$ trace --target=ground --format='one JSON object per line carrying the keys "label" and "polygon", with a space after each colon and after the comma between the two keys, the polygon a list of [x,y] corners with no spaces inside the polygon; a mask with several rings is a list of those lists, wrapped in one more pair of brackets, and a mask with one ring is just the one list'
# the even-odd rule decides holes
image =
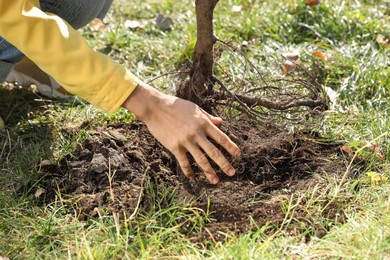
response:
{"label": "ground", "polygon": [[[211,212],[209,221],[201,233],[191,235],[193,240],[200,241],[207,239],[224,240],[223,233],[243,234],[256,227],[270,226],[270,231],[281,225],[288,225],[291,232],[300,233],[312,229],[316,236],[323,236],[330,227],[312,227],[312,216],[301,206],[296,208],[294,218],[286,223],[287,214],[284,210],[283,204],[278,197],[303,194],[321,181],[318,175],[329,173],[342,175],[345,171],[351,155],[342,151],[340,144],[327,141],[315,133],[290,133],[280,130],[251,124],[248,120],[243,119],[225,123],[220,127],[238,143],[243,152],[241,157],[233,162],[238,174],[231,178],[219,172],[221,182],[217,185],[209,184],[203,174],[199,173],[195,181],[188,180],[181,172],[173,156],[154,139],[141,122],[110,124],[91,133],[91,137],[78,145],[74,151],[58,163],[52,163],[46,160],[42,161],[39,166],[46,185],[39,188],[40,192],[44,190],[38,197],[49,203],[59,197],[73,200],[77,207],[80,219],[96,218],[117,213],[122,218],[128,218],[134,211],[140,200],[140,211],[148,211],[150,201],[143,191],[146,182],[152,182],[154,189],[166,189],[174,191],[177,201],[192,201],[192,205],[201,209],[205,212]],[[317,213],[334,223],[342,223],[345,219],[341,204],[331,202],[328,207]],[[80,131],[79,126],[64,130],[70,135]],[[361,164],[352,171],[355,178]]]}
{"label": "ground", "polygon": [[[248,120],[227,109],[218,114],[225,120],[221,128],[239,144],[243,151],[242,159],[233,162],[239,171],[235,177],[230,178],[219,172],[221,181],[217,186],[210,185],[198,170],[196,181],[190,182],[181,174],[173,157],[154,140],[132,114],[120,110],[113,114],[106,114],[90,105],[43,99],[34,88],[11,88],[6,84],[0,84],[0,116],[4,122],[4,128],[0,129],[0,255],[12,259],[266,259],[390,259],[390,142],[389,9],[388,0],[323,0],[319,5],[307,6],[304,0],[266,1],[225,0],[218,3],[215,13],[215,34],[219,40],[216,52],[215,74],[231,91],[244,90],[263,81],[247,65],[245,57],[269,80],[284,75],[282,53],[299,52],[301,63],[331,95],[329,109],[318,118],[309,120],[305,131],[267,125],[264,120]],[[93,48],[106,54],[158,89],[173,94],[188,71],[196,40],[194,1],[152,0],[116,0],[105,22],[105,26],[98,29],[87,26],[81,32]],[[164,30],[155,22],[160,13],[173,21],[172,29]],[[296,78],[297,69],[291,76]],[[280,81],[271,81],[279,86]]]}

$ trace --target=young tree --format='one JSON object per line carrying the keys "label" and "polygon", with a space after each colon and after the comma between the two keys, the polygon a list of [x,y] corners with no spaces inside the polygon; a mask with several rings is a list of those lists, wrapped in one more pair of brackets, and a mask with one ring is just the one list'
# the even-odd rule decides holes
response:
{"label": "young tree", "polygon": [[[322,110],[326,108],[326,100],[322,88],[312,76],[305,70],[306,74],[310,76],[308,80],[301,78],[287,78],[274,80],[280,85],[270,84],[260,75],[262,87],[257,86],[253,86],[252,96],[235,91],[234,93],[227,88],[222,81],[217,78],[213,73],[214,61],[213,49],[215,44],[218,40],[214,33],[213,24],[213,16],[215,8],[219,0],[195,0],[197,29],[197,39],[190,76],[190,80],[181,85],[178,89],[177,96],[191,101],[197,104],[210,113],[219,102],[215,101],[229,100],[229,104],[235,103],[238,110],[243,111],[250,115],[257,117],[262,114],[258,108],[260,107],[267,112],[268,116],[270,111],[278,111],[284,113],[288,113],[292,111],[307,111],[307,107],[313,110]],[[284,59],[297,66],[290,57],[283,57]],[[226,47],[234,51],[235,48],[224,42]],[[257,89],[261,89],[261,92],[255,91]],[[252,66],[252,63],[244,57]],[[215,85],[219,85],[218,90]],[[258,70],[254,68],[260,74]]]}

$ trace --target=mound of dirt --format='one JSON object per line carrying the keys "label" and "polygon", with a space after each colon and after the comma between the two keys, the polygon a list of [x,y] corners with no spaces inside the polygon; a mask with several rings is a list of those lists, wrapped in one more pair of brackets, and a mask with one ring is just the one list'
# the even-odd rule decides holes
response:
{"label": "mound of dirt", "polygon": [[[242,148],[242,157],[232,163],[237,168],[237,173],[233,178],[218,172],[221,182],[217,185],[210,185],[203,174],[199,172],[196,181],[189,181],[181,172],[173,156],[160,145],[149,133],[146,127],[141,123],[136,122],[131,124],[119,123],[109,125],[92,133],[90,138],[78,145],[74,151],[58,163],[42,161],[39,166],[45,182],[45,200],[53,200],[59,191],[63,198],[75,198],[81,219],[114,213],[131,214],[137,204],[141,191],[144,187],[145,177],[158,189],[166,188],[177,191],[177,199],[182,200],[194,199],[194,206],[206,209],[209,205],[214,221],[208,223],[204,232],[193,239],[199,241],[210,238],[217,240],[224,239],[220,231],[225,232],[245,233],[252,229],[253,220],[260,227],[268,223],[274,226],[282,225],[286,215],[278,196],[290,196],[298,192],[303,192],[320,180],[314,176],[321,174],[339,174],[345,170],[348,159],[342,152],[339,145],[320,141],[320,137],[314,134],[297,133],[292,134],[272,128],[261,128],[245,121],[224,123],[221,128]],[[340,205],[331,204],[325,211],[318,213],[335,222],[344,222],[344,216]],[[311,225],[309,216],[303,205],[295,208],[294,218]],[[293,233],[302,228],[290,221],[289,226]],[[148,210],[147,199],[141,198],[141,209]],[[323,230],[315,235],[322,236],[327,230]],[[74,129],[67,134],[72,136]]]}

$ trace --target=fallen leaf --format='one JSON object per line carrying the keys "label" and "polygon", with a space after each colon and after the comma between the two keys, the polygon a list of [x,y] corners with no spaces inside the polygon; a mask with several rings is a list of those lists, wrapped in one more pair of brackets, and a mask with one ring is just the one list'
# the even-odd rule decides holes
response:
{"label": "fallen leaf", "polygon": [[126,20],[125,23],[125,27],[132,29],[138,28],[140,26],[140,22],[135,20]]}
{"label": "fallen leaf", "polygon": [[314,50],[313,55],[327,62],[331,61],[330,60],[330,58],[322,53],[323,52],[315,51]]}
{"label": "fallen leaf", "polygon": [[385,157],[383,153],[380,145],[378,144],[367,144],[367,148],[371,151],[375,153],[379,158],[383,160],[384,158],[385,160]]}
{"label": "fallen leaf", "polygon": [[286,72],[284,73],[288,74],[295,70],[296,66],[294,63],[288,60],[287,61],[286,60],[282,66],[283,72]]}
{"label": "fallen leaf", "polygon": [[237,13],[242,11],[242,6],[240,5],[236,5],[232,6],[232,12],[236,12]]}
{"label": "fallen leaf", "polygon": [[352,155],[353,151],[353,150],[350,146],[346,145],[343,145],[341,148],[342,151],[350,155]]}
{"label": "fallen leaf", "polygon": [[136,20],[126,20],[124,26],[127,28],[131,29],[144,28],[148,23],[148,22],[144,20],[140,21]]}
{"label": "fallen leaf", "polygon": [[377,43],[381,46],[384,47],[385,47],[389,46],[390,42],[390,36],[388,37],[383,36],[385,35],[379,34],[378,34],[376,38]]}
{"label": "fallen leaf", "polygon": [[164,31],[172,28],[173,23],[172,19],[161,14],[159,14],[156,19],[156,24],[160,29]]}
{"label": "fallen leaf", "polygon": [[305,3],[307,6],[314,6],[320,4],[321,0],[306,0]]}
{"label": "fallen leaf", "polygon": [[299,53],[286,53],[282,55],[286,60],[284,62],[282,66],[283,71],[287,74],[288,74],[294,71],[296,68],[301,62]]}
{"label": "fallen leaf", "polygon": [[92,25],[91,26],[94,31],[99,31],[105,26],[104,22],[100,19],[97,18],[92,21]]}
{"label": "fallen leaf", "polygon": [[300,64],[300,54],[295,52],[290,52],[292,53],[284,53],[282,56],[287,59],[295,62],[299,62]]}
{"label": "fallen leaf", "polygon": [[328,96],[329,100],[332,104],[336,104],[337,102],[338,96],[339,98],[340,93],[339,93],[335,91],[331,88],[326,86],[324,89],[327,96]]}
{"label": "fallen leaf", "polygon": [[35,193],[35,198],[39,198],[42,194],[46,193],[46,190],[43,188],[38,188]]}

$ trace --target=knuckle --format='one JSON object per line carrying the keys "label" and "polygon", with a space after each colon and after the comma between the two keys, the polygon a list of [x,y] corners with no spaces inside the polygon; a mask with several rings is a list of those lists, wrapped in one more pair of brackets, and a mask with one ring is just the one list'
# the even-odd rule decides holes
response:
{"label": "knuckle", "polygon": [[214,176],[215,174],[215,172],[211,166],[209,167],[208,167],[205,169],[203,169],[203,173],[207,176]]}
{"label": "knuckle", "polygon": [[185,162],[183,163],[184,162],[180,163],[181,168],[185,171],[187,171],[187,172],[191,170],[191,166],[189,162]]}
{"label": "knuckle", "polygon": [[226,135],[222,134],[221,136],[220,134],[219,141],[218,139],[219,144],[223,145],[228,143],[229,141],[229,139]]}
{"label": "knuckle", "polygon": [[189,162],[179,162],[180,167],[185,175],[188,177],[188,176],[192,176],[192,168]]}
{"label": "knuckle", "polygon": [[210,157],[214,160],[219,159],[222,155],[221,151],[215,147],[213,148],[212,149],[210,153]]}
{"label": "knuckle", "polygon": [[187,141],[191,142],[197,137],[199,133],[199,129],[194,127],[195,128],[192,128],[188,131],[186,136],[182,139],[184,139],[183,142],[189,142]]}
{"label": "knuckle", "polygon": [[204,119],[205,120],[201,120],[199,124],[200,124],[200,127],[204,129],[210,126],[210,125],[209,121]]}
{"label": "knuckle", "polygon": [[178,145],[177,147],[175,144],[175,146],[167,147],[170,152],[177,157],[180,153],[180,149]]}
{"label": "knuckle", "polygon": [[199,155],[198,162],[200,165],[209,165],[209,162],[206,156],[207,155],[202,154],[200,157]]}

